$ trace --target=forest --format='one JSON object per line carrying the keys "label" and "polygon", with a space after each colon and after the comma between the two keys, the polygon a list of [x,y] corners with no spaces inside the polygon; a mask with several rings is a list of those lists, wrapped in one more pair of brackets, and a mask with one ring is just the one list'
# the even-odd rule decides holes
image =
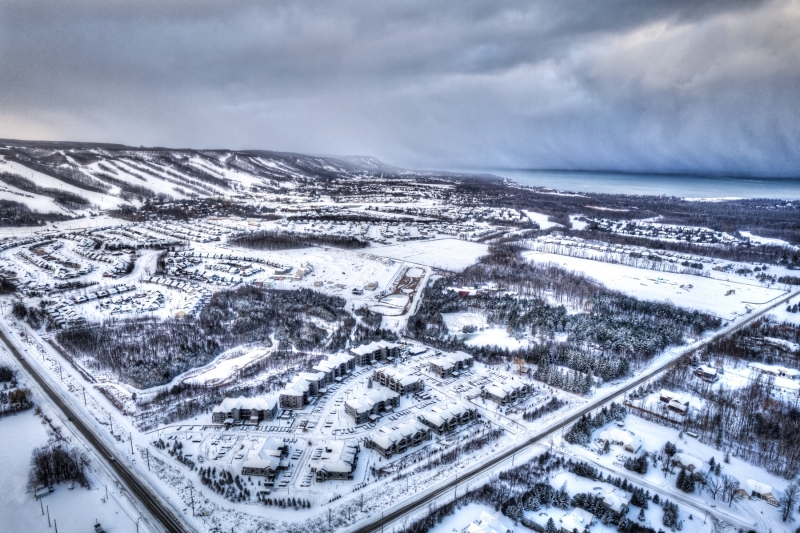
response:
{"label": "forest", "polygon": [[303,248],[313,246],[330,246],[348,249],[354,249],[368,247],[369,243],[353,237],[330,235],[309,235],[266,230],[229,237],[228,242],[232,245],[252,249],[273,251]]}
{"label": "forest", "polygon": [[[139,388],[146,388],[170,382],[176,376],[193,368],[205,365],[224,351],[243,344],[258,343],[271,347],[273,338],[283,348],[304,350],[325,349],[335,351],[344,347],[348,336],[355,325],[355,319],[344,310],[345,300],[306,289],[289,291],[267,290],[249,287],[215,293],[196,318],[162,320],[147,318],[108,321],[98,325],[89,325],[58,331],[54,341],[69,354],[83,361],[89,367],[116,373],[120,380]],[[329,330],[317,325],[320,321],[329,326]]]}
{"label": "forest", "polygon": [[[552,265],[539,265],[524,260],[514,245],[491,246],[489,254],[454,277],[438,279],[427,288],[419,310],[409,321],[407,329],[410,336],[445,349],[459,349],[470,352],[480,360],[492,364],[511,361],[517,356],[538,367],[533,377],[550,385],[581,394],[589,393],[594,379],[610,381],[627,375],[669,346],[681,344],[685,335],[697,336],[706,330],[720,328],[721,320],[702,313],[683,309],[669,304],[645,301],[607,290],[587,279]],[[449,335],[441,313],[470,312],[483,314],[489,324],[502,325],[513,335],[530,334],[538,339],[537,344],[511,352],[505,349],[469,346]],[[456,291],[446,290],[450,286],[484,286],[499,287],[495,290],[479,291],[475,296],[461,297]]]}

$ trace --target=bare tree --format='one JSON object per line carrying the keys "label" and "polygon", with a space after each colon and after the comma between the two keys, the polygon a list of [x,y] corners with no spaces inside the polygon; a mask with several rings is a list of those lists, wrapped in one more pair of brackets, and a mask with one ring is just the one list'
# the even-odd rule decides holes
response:
{"label": "bare tree", "polygon": [[723,488],[723,484],[718,478],[710,476],[706,484],[706,489],[711,495],[714,500],[716,500],[718,495],[722,492]]}
{"label": "bare tree", "polygon": [[722,491],[723,501],[727,501],[729,503],[729,507],[733,505],[731,503],[741,495],[737,492],[739,488],[739,481],[733,476],[726,474],[721,476],[722,480]]}
{"label": "bare tree", "polygon": [[780,501],[781,515],[784,522],[793,520],[792,516],[794,508],[800,496],[800,486],[795,482],[791,482],[785,489]]}

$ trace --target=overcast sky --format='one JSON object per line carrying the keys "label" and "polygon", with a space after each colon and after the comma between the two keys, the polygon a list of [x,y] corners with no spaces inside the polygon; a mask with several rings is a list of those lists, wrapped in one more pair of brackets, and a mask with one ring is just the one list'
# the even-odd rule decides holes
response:
{"label": "overcast sky", "polygon": [[499,0],[306,1],[130,0],[1,0],[0,5],[0,138],[97,141],[152,146],[281,150],[334,155],[372,155],[392,164],[421,167],[544,168],[800,175],[800,1],[604,0],[503,1]]}

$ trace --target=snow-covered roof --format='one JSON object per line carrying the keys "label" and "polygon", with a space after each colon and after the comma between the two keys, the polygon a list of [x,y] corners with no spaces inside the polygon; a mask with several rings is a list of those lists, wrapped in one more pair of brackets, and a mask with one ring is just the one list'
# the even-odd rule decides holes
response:
{"label": "snow-covered roof", "polygon": [[772,486],[756,481],[752,479],[747,479],[743,484],[743,488],[750,494],[755,492],[762,495],[772,494]]}
{"label": "snow-covered roof", "polygon": [[387,450],[397,442],[405,438],[409,438],[419,431],[427,431],[425,427],[418,422],[412,420],[401,424],[394,429],[390,427],[385,426],[370,434],[369,439],[382,448]]}
{"label": "snow-covered roof", "polygon": [[453,419],[461,416],[468,410],[461,402],[444,407],[440,407],[436,406],[432,407],[428,410],[421,413],[418,416],[428,421],[435,426],[441,426]]}
{"label": "snow-covered roof", "polygon": [[225,398],[220,405],[214,408],[212,412],[217,412],[228,413],[235,409],[238,410],[273,410],[277,404],[277,402],[274,397],[264,397],[248,398],[241,396],[237,398]]}
{"label": "snow-covered roof", "polygon": [[330,472],[345,473],[353,471],[358,451],[358,445],[350,441],[336,441],[323,444],[322,453],[319,459],[313,460],[310,464],[312,471],[323,470]]}
{"label": "snow-covered roof", "polygon": [[605,505],[616,512],[620,512],[623,506],[628,506],[629,500],[617,494],[612,490],[604,495],[603,502]]}
{"label": "snow-covered roof", "polygon": [[563,528],[569,531],[576,529],[579,531],[583,531],[586,527],[590,525],[594,517],[593,514],[581,508],[576,507],[569,513],[560,519]]}
{"label": "snow-covered roof", "polygon": [[467,533],[511,533],[513,530],[513,526],[503,515],[499,513],[496,516],[482,510],[480,517],[475,521],[469,524],[467,528]]}
{"label": "snow-covered roof", "polygon": [[399,397],[399,394],[387,388],[381,387],[372,390],[364,396],[346,401],[346,405],[353,409],[358,413],[371,411],[375,404],[380,402]]}
{"label": "snow-covered roof", "polygon": [[700,365],[697,370],[705,374],[711,375],[715,375],[717,374],[717,370],[716,368],[705,365]]}
{"label": "snow-covered roof", "polygon": [[630,446],[635,449],[638,449],[641,445],[641,439],[622,429],[613,427],[606,430],[602,431],[598,437],[600,440],[619,443],[624,446]]}
{"label": "snow-covered roof", "polygon": [[703,461],[700,459],[691,455],[684,453],[677,453],[673,455],[672,460],[688,468],[690,465],[694,471],[698,471],[702,470],[703,465]]}

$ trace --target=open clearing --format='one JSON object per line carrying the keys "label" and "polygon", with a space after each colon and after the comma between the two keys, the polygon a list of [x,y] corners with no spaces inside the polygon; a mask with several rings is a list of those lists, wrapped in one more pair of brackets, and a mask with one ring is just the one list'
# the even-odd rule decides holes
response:
{"label": "open clearing", "polygon": [[473,264],[488,251],[488,245],[453,238],[428,241],[413,241],[400,244],[369,249],[371,253],[385,257],[453,271],[459,271]]}
{"label": "open clearing", "polygon": [[[541,252],[527,252],[523,255],[529,260],[541,263],[553,263],[597,280],[610,289],[617,290],[641,299],[659,301],[667,300],[676,305],[714,314],[724,319],[732,319],[785,294],[782,290],[737,282],[684,274],[652,271],[628,266]],[[725,296],[730,290],[735,292]]]}

